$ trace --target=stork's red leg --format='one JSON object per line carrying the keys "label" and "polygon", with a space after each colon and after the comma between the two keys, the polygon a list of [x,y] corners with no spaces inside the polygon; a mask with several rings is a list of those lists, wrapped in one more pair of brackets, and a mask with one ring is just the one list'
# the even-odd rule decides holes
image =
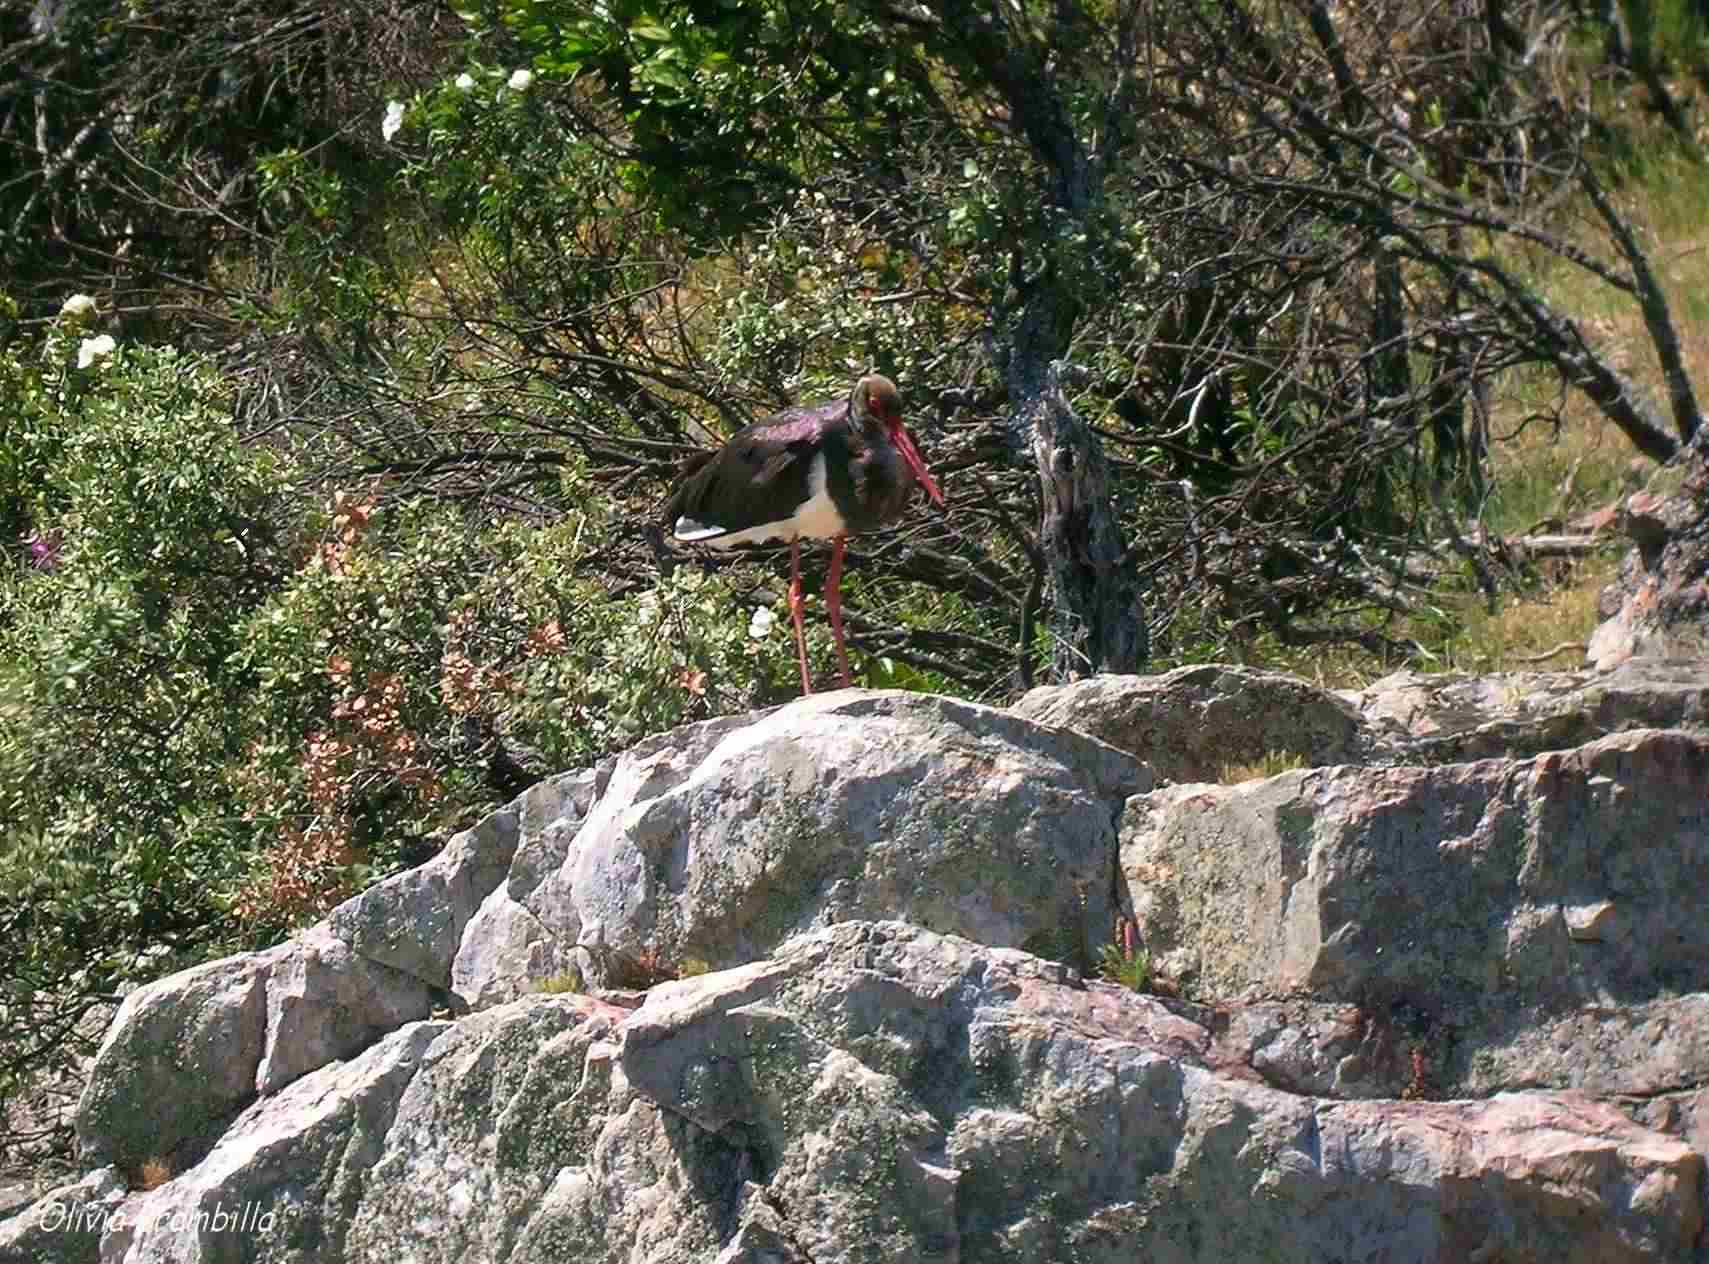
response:
{"label": "stork's red leg", "polygon": [[791,544],[791,580],[789,592],[789,601],[795,632],[804,694],[812,694],[812,689],[806,654],[803,616],[804,600],[801,584],[799,564],[800,541],[798,536]]}
{"label": "stork's red leg", "polygon": [[826,588],[826,608],[833,635],[841,672],[842,683],[845,688],[853,686],[845,646],[841,616],[840,579],[847,537],[840,535],[834,538]]}

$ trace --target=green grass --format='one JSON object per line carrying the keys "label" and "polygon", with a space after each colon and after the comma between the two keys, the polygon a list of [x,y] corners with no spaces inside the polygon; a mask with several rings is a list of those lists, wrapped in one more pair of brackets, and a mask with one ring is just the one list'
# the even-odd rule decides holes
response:
{"label": "green grass", "polygon": [[[1493,403],[1487,497],[1478,518],[1490,533],[1503,537],[1572,529],[1576,519],[1616,503],[1655,476],[1658,468],[1640,457],[1623,434],[1580,397],[1566,399],[1558,426],[1532,419],[1556,409],[1558,387],[1540,372],[1515,373],[1500,385]],[[1501,590],[1492,609],[1467,572],[1448,576],[1428,597],[1429,612],[1384,626],[1387,636],[1422,647],[1425,662],[1409,665],[1443,671],[1562,670],[1582,666],[1580,647],[1600,621],[1596,602],[1628,545],[1612,535],[1604,552],[1573,562],[1537,562],[1520,591]],[[1625,86],[1626,104],[1618,114],[1621,154],[1607,164],[1612,200],[1634,226],[1670,301],[1685,363],[1702,405],[1709,402],[1709,216],[1709,166],[1683,155],[1658,118],[1646,111],[1640,90]],[[1666,387],[1636,303],[1560,257],[1516,251],[1508,263],[1529,263],[1534,282],[1551,303],[1580,321],[1605,354],[1666,413]],[[1284,648],[1269,637],[1248,644],[1245,662],[1301,676],[1329,688],[1357,688],[1402,665],[1347,647]],[[1709,27],[1674,0],[1658,9],[1655,47],[1672,66],[1709,64]],[[1582,209],[1558,231],[1603,258],[1614,258],[1595,217]],[[1695,84],[1674,80],[1680,100],[1698,94]]]}
{"label": "green grass", "polygon": [[1218,779],[1221,784],[1234,784],[1267,778],[1308,766],[1306,756],[1297,752],[1268,751],[1257,761],[1243,763],[1231,762],[1223,765],[1219,771]]}
{"label": "green grass", "polygon": [[1100,957],[1100,972],[1104,978],[1136,992],[1146,992],[1151,980],[1151,965],[1149,951],[1137,950],[1130,955],[1116,944],[1105,945]]}
{"label": "green grass", "polygon": [[1604,556],[1581,562],[1558,584],[1501,600],[1491,612],[1480,597],[1464,594],[1453,605],[1454,618],[1447,633],[1428,645],[1437,660],[1434,665],[1444,671],[1481,672],[1521,670],[1570,670],[1583,666],[1583,647],[1601,619],[1596,606],[1601,589],[1613,578],[1618,559]]}
{"label": "green grass", "polygon": [[573,966],[562,972],[533,982],[533,991],[539,994],[555,995],[559,994],[580,993],[585,990],[584,980],[579,969]]}

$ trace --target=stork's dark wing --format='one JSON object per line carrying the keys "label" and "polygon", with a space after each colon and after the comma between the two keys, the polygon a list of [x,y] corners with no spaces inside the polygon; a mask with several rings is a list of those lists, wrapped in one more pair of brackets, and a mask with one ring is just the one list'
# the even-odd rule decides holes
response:
{"label": "stork's dark wing", "polygon": [[847,411],[845,404],[791,409],[740,431],[722,448],[686,474],[667,505],[666,515],[679,539],[712,540],[723,535],[789,521],[810,496],[813,459],[822,448],[825,427]]}

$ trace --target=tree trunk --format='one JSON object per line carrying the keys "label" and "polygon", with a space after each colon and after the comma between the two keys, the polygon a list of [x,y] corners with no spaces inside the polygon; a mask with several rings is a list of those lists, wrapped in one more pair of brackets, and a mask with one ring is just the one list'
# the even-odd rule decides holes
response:
{"label": "tree trunk", "polygon": [[[1059,358],[1067,354],[1087,293],[1062,279],[1049,258],[1054,242],[1036,242],[1028,277],[1017,255],[1014,299],[999,306],[989,343],[1008,387],[1012,407],[1010,439],[1017,456],[1030,441],[1040,481],[1042,513],[1040,537],[1057,646],[1053,665],[1059,679],[1090,672],[1136,672],[1147,655],[1147,637],[1136,577],[1130,571],[1100,439],[1070,407],[1061,389]],[[1142,6],[1126,4],[1117,24],[1118,72],[1102,109],[1105,142],[1097,154],[1075,127],[1075,115],[1053,69],[1054,58],[1006,8],[955,0],[940,7],[936,20],[1008,107],[1010,126],[1025,139],[1049,176],[1040,191],[1062,215],[1058,241],[1077,231],[1094,235],[1111,155],[1121,151],[1113,136],[1126,124],[1132,102]],[[1066,26],[1087,20],[1071,3],[1058,7],[1057,20]]]}
{"label": "tree trunk", "polygon": [[1046,558],[1055,636],[1054,673],[1060,681],[1094,671],[1136,673],[1148,655],[1148,634],[1138,579],[1129,564],[1111,492],[1109,467],[1096,435],[1070,406],[1061,385],[1062,364],[1049,366],[1043,390],[1029,403],[1031,440],[1041,484],[1040,546]]}

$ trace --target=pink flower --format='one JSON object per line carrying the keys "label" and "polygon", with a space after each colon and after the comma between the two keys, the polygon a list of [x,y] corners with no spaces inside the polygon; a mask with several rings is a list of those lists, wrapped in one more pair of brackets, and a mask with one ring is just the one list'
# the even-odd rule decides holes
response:
{"label": "pink flower", "polygon": [[51,571],[57,567],[63,542],[63,533],[58,527],[45,532],[33,532],[21,538],[29,553],[31,564],[40,570]]}

